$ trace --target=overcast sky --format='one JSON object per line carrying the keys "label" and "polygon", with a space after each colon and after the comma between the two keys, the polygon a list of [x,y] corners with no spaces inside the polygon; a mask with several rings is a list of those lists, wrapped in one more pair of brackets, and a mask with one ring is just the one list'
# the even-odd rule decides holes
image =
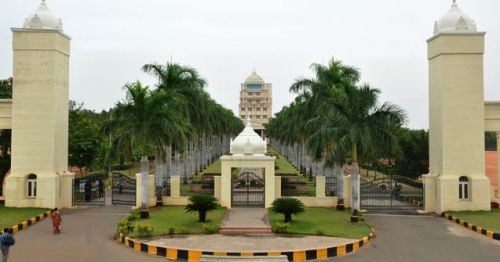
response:
{"label": "overcast sky", "polygon": [[[64,32],[72,37],[70,67],[70,99],[85,103],[85,107],[99,111],[110,107],[125,96],[122,87],[127,82],[138,80],[153,86],[155,80],[141,71],[141,65],[153,62],[163,63],[170,61],[195,67],[208,82],[208,92],[220,103],[237,113],[240,85],[251,73],[253,68],[268,82],[273,84],[273,113],[292,101],[294,95],[288,92],[289,86],[297,77],[310,75],[309,67],[311,63],[325,63],[332,57],[359,68],[364,82],[382,90],[381,100],[396,103],[408,111],[410,128],[428,128],[428,78],[425,40],[432,36],[434,21],[440,18],[450,8],[451,0],[239,0],[58,0],[47,0],[48,8],[63,20]],[[500,31],[500,0],[458,0],[459,7],[475,21],[480,31],[486,31],[485,78],[485,100],[500,100]],[[0,19],[0,79],[12,76],[12,38],[11,27],[21,27],[25,18],[36,10],[41,0],[1,0],[2,12]]]}

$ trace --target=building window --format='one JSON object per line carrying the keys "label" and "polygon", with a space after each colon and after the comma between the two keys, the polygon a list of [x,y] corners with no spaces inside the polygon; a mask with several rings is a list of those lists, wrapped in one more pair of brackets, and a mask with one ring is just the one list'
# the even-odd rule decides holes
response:
{"label": "building window", "polygon": [[266,119],[267,119],[267,115],[263,115],[263,118]]}
{"label": "building window", "polygon": [[260,115],[257,115],[256,118],[259,119],[260,119]]}
{"label": "building window", "polygon": [[253,118],[252,115],[249,115],[249,119],[252,119]]}
{"label": "building window", "polygon": [[249,107],[248,110],[249,111],[251,112],[252,110],[253,109]]}
{"label": "building window", "polygon": [[242,106],[241,111],[245,111],[245,108],[243,107]]}
{"label": "building window", "polygon": [[260,96],[260,92],[253,93],[256,95],[254,96]]}
{"label": "building window", "polygon": [[462,200],[469,200],[470,190],[470,186],[469,179],[465,176],[461,176],[459,179],[459,199]]}
{"label": "building window", "polygon": [[262,108],[258,107],[257,106],[256,111],[260,111],[261,109]]}
{"label": "building window", "polygon": [[37,176],[34,174],[29,174],[27,178],[27,196],[30,197],[36,197],[37,195]]}
{"label": "building window", "polygon": [[245,115],[241,115],[241,119],[245,119],[247,117]]}

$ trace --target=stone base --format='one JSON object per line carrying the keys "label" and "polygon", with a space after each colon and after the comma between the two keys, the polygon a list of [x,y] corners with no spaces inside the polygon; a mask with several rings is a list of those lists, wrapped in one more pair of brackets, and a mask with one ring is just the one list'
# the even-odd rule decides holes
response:
{"label": "stone base", "polygon": [[451,211],[465,211],[492,210],[490,205],[491,199],[490,184],[489,179],[485,176],[475,176],[469,177],[469,183],[470,187],[469,194],[469,199],[465,200],[459,199],[459,176],[440,176],[434,174],[423,176],[423,179],[425,187],[425,212],[441,214],[442,212]]}
{"label": "stone base", "polygon": [[27,174],[12,173],[7,177],[4,190],[5,200],[5,206],[10,207],[20,207],[63,208],[72,208],[72,196],[74,173],[65,172],[60,174],[56,173],[37,173],[36,184],[36,197],[28,197]]}

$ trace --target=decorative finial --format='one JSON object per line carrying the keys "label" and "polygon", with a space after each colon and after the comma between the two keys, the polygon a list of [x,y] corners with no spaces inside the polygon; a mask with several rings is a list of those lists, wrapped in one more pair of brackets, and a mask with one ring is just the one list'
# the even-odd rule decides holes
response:
{"label": "decorative finial", "polygon": [[253,70],[253,74],[256,74],[256,70],[254,66]]}

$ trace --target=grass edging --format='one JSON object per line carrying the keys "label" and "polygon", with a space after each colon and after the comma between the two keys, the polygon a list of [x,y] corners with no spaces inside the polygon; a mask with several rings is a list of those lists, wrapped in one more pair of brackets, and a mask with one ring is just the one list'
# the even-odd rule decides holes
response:
{"label": "grass edging", "polygon": [[172,260],[191,261],[195,262],[200,260],[202,255],[237,257],[244,256],[278,256],[285,255],[289,261],[304,261],[331,258],[334,257],[341,257],[351,253],[355,252],[360,248],[368,243],[368,241],[374,237],[374,231],[372,227],[370,234],[360,239],[350,243],[331,247],[305,250],[281,251],[255,252],[251,251],[247,252],[216,251],[190,250],[178,249],[174,247],[162,247],[146,243],[127,237],[123,233],[119,233],[117,237],[118,241],[128,247],[132,248],[138,252],[143,252],[155,256],[160,256]]}
{"label": "grass edging", "polygon": [[[32,217],[28,220],[26,220],[12,226],[11,227],[13,231],[14,234],[18,233],[20,230],[24,230],[28,227],[35,224],[49,216],[51,211],[49,210],[45,212],[36,216]],[[1,230],[0,228],[0,232],[3,232],[3,227]]]}
{"label": "grass edging", "polygon": [[455,217],[444,212],[441,214],[441,218],[442,217],[457,224],[461,225],[466,228],[472,231],[474,231],[481,234],[493,239],[496,240],[500,241],[500,233],[477,226],[462,219]]}

